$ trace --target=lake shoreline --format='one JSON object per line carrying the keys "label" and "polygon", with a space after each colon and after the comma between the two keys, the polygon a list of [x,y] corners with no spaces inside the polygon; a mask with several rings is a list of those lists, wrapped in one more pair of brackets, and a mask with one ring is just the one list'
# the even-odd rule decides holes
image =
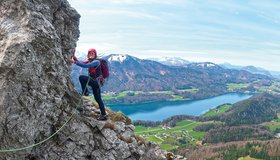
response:
{"label": "lake shoreline", "polygon": [[169,101],[171,100],[157,101],[149,102],[133,104],[119,104],[107,105],[114,111],[121,111],[126,115],[133,120],[147,120],[158,121],[170,117],[174,115],[187,115],[198,116],[204,113],[208,110],[212,109],[220,105],[227,103],[232,103],[232,104],[245,99],[249,98],[254,95],[252,94],[229,93],[225,94],[208,98],[196,100],[183,100]]}
{"label": "lake shoreline", "polygon": [[193,101],[202,100],[215,97],[220,96],[227,94],[237,94],[250,95],[254,95],[257,93],[247,93],[231,92],[225,92],[227,93],[219,94],[214,96],[204,97],[206,98],[190,99],[175,99],[161,100],[157,100],[147,101],[135,103],[111,103],[113,104],[108,103],[106,104],[107,106],[122,105],[131,105],[146,104],[160,102],[164,102],[162,101],[169,102],[182,102]]}

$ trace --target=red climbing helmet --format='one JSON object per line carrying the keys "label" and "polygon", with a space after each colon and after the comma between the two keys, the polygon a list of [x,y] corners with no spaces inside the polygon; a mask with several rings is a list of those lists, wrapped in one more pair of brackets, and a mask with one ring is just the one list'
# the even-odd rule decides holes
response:
{"label": "red climbing helmet", "polygon": [[93,48],[92,48],[88,50],[88,54],[91,53],[95,53],[96,54],[97,53],[95,49]]}

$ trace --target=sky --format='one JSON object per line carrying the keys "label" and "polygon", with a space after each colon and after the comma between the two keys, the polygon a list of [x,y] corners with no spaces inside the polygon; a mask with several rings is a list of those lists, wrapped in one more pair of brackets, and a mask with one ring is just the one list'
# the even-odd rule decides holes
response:
{"label": "sky", "polygon": [[116,54],[128,54],[139,58],[178,57],[194,62],[199,62],[228,63],[245,66],[252,65],[274,71],[280,71],[280,0],[68,0],[72,7],[73,7],[81,14],[80,25],[80,36],[77,46],[77,51],[81,53],[86,53],[89,48],[95,48],[99,55]]}

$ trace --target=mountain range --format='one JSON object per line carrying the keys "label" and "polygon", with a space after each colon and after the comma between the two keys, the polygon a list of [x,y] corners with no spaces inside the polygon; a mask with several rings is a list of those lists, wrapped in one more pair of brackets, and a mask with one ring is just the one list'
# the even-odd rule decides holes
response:
{"label": "mountain range", "polygon": [[243,66],[233,65],[229,63],[224,63],[219,65],[225,68],[231,69],[244,70],[245,70],[252,73],[257,74],[262,74],[270,76],[279,76],[280,74],[280,72],[270,71],[267,70],[263,68],[259,67],[251,66],[253,65]]}
{"label": "mountain range", "polygon": [[[105,90],[112,91],[140,90],[143,91],[157,91],[177,89],[188,89],[194,87],[208,90],[207,88],[225,87],[225,83],[243,83],[250,82],[258,80],[270,80],[273,79],[269,76],[258,74],[254,74],[244,70],[240,70],[230,69],[224,68],[216,64],[208,62],[196,63],[190,63],[185,65],[185,67],[179,66],[165,65],[155,61],[149,60],[140,59],[129,55],[123,55],[113,54],[102,58],[109,62],[110,70],[110,77],[109,81]],[[81,68],[74,65],[72,67],[72,74],[73,80],[79,74],[87,74],[86,68],[81,71]]]}
{"label": "mountain range", "polygon": [[[229,69],[243,70],[256,74],[263,74],[269,76],[273,76],[277,78],[280,78],[280,72],[267,70],[263,68],[259,67],[251,66],[253,65],[243,66],[235,65],[228,63],[223,63],[218,65],[224,68]],[[177,66],[186,66],[191,63],[194,63],[189,61],[188,61],[184,59],[177,57],[164,57],[160,58],[149,58],[149,60],[157,61],[158,62],[166,65]]]}

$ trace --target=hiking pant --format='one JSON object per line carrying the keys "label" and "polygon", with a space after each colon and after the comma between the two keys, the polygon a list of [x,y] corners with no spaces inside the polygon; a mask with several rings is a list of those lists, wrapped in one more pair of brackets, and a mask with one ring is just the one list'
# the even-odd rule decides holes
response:
{"label": "hiking pant", "polygon": [[[102,115],[106,115],[104,104],[101,97],[101,90],[99,85],[97,81],[98,80],[95,80],[91,78],[89,82],[88,83],[89,87],[90,85],[93,91],[93,94],[95,99],[98,104]],[[81,75],[79,78],[80,83],[82,88],[82,93],[89,93],[89,92],[86,85],[89,78],[88,76]]]}

